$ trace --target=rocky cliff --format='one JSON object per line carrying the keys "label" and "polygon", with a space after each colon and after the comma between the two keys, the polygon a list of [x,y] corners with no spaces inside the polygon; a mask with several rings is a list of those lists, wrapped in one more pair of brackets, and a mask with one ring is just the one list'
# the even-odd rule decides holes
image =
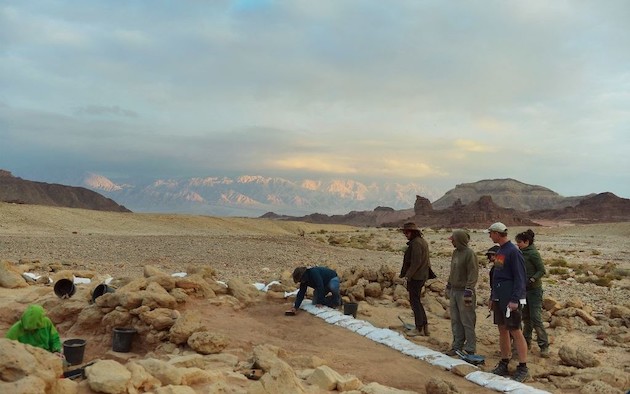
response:
{"label": "rocky cliff", "polygon": [[0,201],[15,203],[54,206],[86,209],[119,212],[131,212],[126,208],[118,204],[114,201],[86,188],[76,187],[25,180],[21,178],[13,176],[9,171],[0,170]]}

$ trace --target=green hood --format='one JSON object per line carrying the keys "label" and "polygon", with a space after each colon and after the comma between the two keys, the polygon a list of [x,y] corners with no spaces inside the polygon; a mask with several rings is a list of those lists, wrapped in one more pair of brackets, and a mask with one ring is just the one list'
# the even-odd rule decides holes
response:
{"label": "green hood", "polygon": [[459,250],[464,249],[467,247],[470,239],[470,235],[466,231],[462,230],[454,230],[451,237],[454,242],[455,247]]}
{"label": "green hood", "polygon": [[29,305],[22,315],[21,320],[23,329],[28,330],[34,330],[39,329],[45,327],[45,312],[43,308],[39,305]]}

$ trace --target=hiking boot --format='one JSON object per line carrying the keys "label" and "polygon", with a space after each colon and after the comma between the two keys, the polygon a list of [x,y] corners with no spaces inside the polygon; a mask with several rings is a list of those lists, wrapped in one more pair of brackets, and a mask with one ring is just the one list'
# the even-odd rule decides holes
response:
{"label": "hiking boot", "polygon": [[490,372],[496,375],[502,376],[506,376],[509,374],[508,367],[508,363],[502,360],[494,367],[494,369]]}
{"label": "hiking boot", "polygon": [[458,350],[456,349],[451,349],[445,353],[446,355],[451,356],[458,356]]}
{"label": "hiking boot", "polygon": [[548,358],[550,357],[549,348],[547,347],[545,347],[540,349],[540,357],[543,358]]}
{"label": "hiking boot", "polygon": [[424,336],[430,336],[428,325],[429,324],[425,324],[421,329],[421,332],[425,333],[424,334]]}
{"label": "hiking boot", "polygon": [[421,336],[424,334],[417,329],[413,329],[404,334],[410,337],[414,337]]}
{"label": "hiking boot", "polygon": [[516,371],[512,377],[512,379],[519,382],[523,382],[527,381],[530,377],[530,375],[527,367],[524,367],[518,366],[516,370]]}

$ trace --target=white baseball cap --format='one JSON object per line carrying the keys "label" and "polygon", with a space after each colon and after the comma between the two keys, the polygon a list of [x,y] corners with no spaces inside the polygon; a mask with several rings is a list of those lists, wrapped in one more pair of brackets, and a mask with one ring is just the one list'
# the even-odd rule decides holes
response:
{"label": "white baseball cap", "polygon": [[494,223],[484,232],[488,233],[493,232],[506,233],[509,231],[508,230],[504,223],[498,222]]}

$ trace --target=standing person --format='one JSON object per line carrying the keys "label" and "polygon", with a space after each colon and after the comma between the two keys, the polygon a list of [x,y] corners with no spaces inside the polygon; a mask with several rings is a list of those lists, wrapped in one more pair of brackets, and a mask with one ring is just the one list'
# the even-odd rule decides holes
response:
{"label": "standing person", "polygon": [[541,257],[534,244],[535,233],[529,228],[527,231],[517,234],[515,240],[518,247],[521,251],[525,262],[526,274],[528,278],[526,288],[526,304],[523,310],[523,332],[527,345],[528,349],[531,349],[532,333],[535,329],[541,358],[549,358],[549,346],[548,337],[542,321],[542,311],[543,291],[541,278],[546,274],[544,264]]}
{"label": "standing person", "polygon": [[21,316],[19,320],[10,327],[6,334],[6,338],[16,340],[21,343],[30,345],[41,348],[56,354],[63,359],[59,334],[51,320],[47,316],[42,306],[34,304],[28,306]]}
{"label": "standing person", "polygon": [[414,222],[409,222],[404,224],[401,230],[408,240],[407,247],[404,254],[400,277],[407,279],[407,289],[412,310],[414,314],[415,328],[406,334],[411,337],[418,336],[429,336],[429,332],[427,316],[420,298],[422,288],[429,277],[431,269],[428,244],[422,235],[420,228]]}
{"label": "standing person", "polygon": [[475,331],[476,321],[476,295],[475,291],[478,278],[478,262],[474,251],[468,245],[471,236],[465,230],[455,230],[449,238],[455,248],[452,255],[449,278],[447,284],[447,292],[450,302],[450,315],[453,340],[451,348],[446,354],[452,356],[457,355],[457,351],[463,351],[469,354],[474,354],[476,350],[476,335]]}
{"label": "standing person", "polygon": [[522,382],[530,378],[527,365],[527,344],[521,329],[521,301],[525,302],[526,292],[526,275],[524,259],[520,251],[508,238],[508,229],[503,223],[498,222],[493,224],[486,230],[494,243],[498,243],[500,247],[496,254],[491,284],[491,296],[488,307],[494,312],[494,323],[498,325],[501,360],[491,372],[495,374],[505,376],[509,374],[508,367],[510,359],[510,337],[512,337],[518,354],[519,363],[512,378],[517,381]]}
{"label": "standing person", "polygon": [[[292,274],[292,277],[295,283],[301,283],[298,291],[294,305],[288,312],[295,313],[299,308],[306,294],[307,288],[310,287],[314,289],[313,302],[318,308],[325,306],[335,308],[341,305],[340,288],[340,282],[336,271],[326,267],[314,267],[310,268],[304,267],[296,267]],[[331,296],[326,297],[329,292]]]}

